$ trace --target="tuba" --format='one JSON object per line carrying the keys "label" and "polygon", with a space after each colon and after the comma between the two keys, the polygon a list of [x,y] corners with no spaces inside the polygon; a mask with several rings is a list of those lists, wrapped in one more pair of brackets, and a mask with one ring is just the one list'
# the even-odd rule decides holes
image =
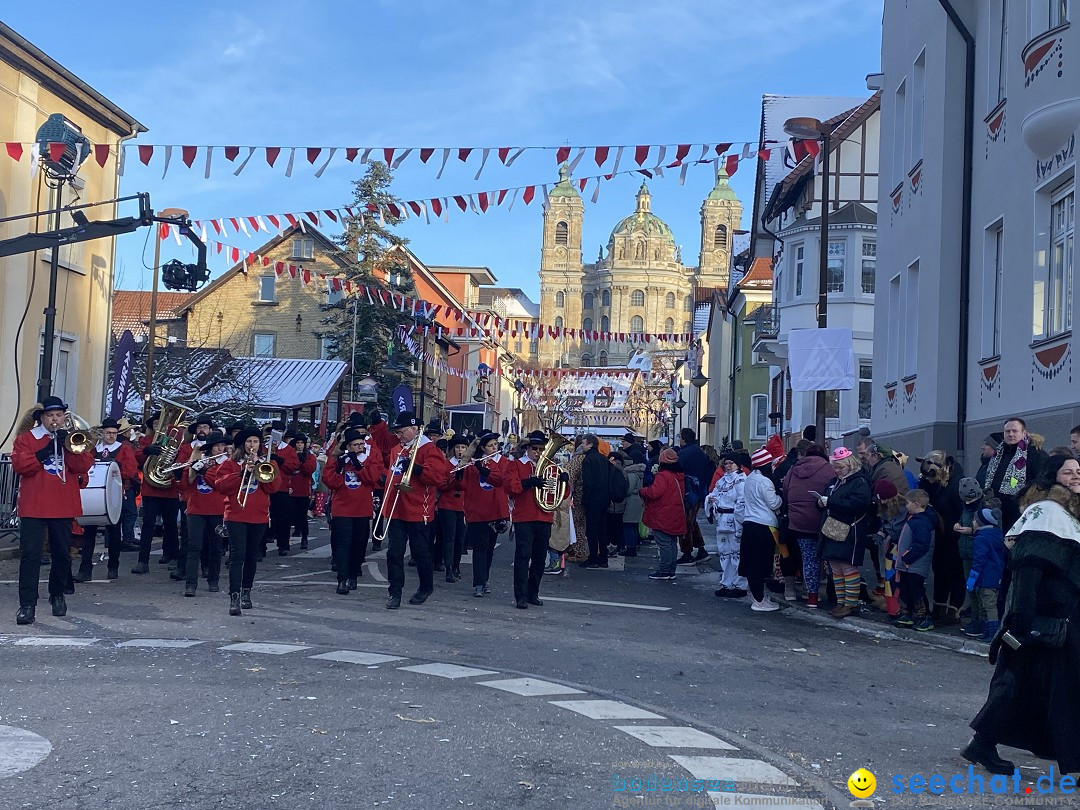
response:
{"label": "tuba", "polygon": [[92,440],[91,427],[87,421],[72,411],[65,412],[64,429],[68,432],[64,442],[66,450],[76,455],[85,452],[90,446]]}
{"label": "tuba", "polygon": [[183,440],[188,423],[183,421],[184,417],[191,409],[172,401],[161,398],[162,407],[151,443],[161,447],[160,455],[148,457],[144,465],[144,480],[152,486],[159,489],[167,489],[174,484],[174,476],[167,469],[174,463]]}
{"label": "tuba", "polygon": [[568,444],[569,440],[555,432],[549,431],[547,441],[536,463],[535,475],[543,479],[544,483],[542,487],[538,487],[533,491],[538,507],[545,512],[555,512],[566,497],[569,491],[569,485],[561,479],[564,471],[554,460],[555,456],[564,445]]}

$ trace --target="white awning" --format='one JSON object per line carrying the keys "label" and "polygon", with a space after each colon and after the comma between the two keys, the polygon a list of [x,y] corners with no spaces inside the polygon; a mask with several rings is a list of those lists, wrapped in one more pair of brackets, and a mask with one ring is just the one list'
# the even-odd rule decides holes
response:
{"label": "white awning", "polygon": [[241,365],[245,368],[244,376],[251,382],[252,406],[268,409],[291,409],[320,404],[327,400],[346,372],[347,363],[340,360],[321,360],[278,358],[234,358],[231,363]]}

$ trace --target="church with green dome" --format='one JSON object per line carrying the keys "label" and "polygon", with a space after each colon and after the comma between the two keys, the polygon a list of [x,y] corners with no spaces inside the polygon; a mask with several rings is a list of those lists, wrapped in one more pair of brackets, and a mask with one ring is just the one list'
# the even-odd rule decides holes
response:
{"label": "church with green dome", "polygon": [[[616,224],[595,262],[585,264],[582,253],[583,200],[564,167],[559,183],[549,193],[543,216],[543,240],[540,272],[540,323],[591,332],[672,334],[691,332],[698,290],[727,288],[731,261],[731,239],[740,226],[742,207],[722,167],[714,187],[702,204],[700,246],[697,266],[685,265],[671,228],[651,210],[651,195],[644,181],[637,193],[635,211]],[[546,339],[540,342],[539,363],[544,367],[580,367],[625,366],[637,350],[632,344],[601,340]]]}

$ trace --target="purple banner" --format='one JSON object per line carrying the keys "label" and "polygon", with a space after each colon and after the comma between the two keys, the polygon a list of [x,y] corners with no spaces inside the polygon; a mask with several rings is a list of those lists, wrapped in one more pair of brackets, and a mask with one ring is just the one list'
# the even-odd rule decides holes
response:
{"label": "purple banner", "polygon": [[397,414],[404,412],[415,412],[412,391],[408,385],[402,384],[395,388],[392,394],[392,401]]}
{"label": "purple banner", "polygon": [[112,385],[108,411],[108,416],[114,419],[119,419],[124,414],[128,393],[133,377],[133,369],[136,347],[136,342],[130,330],[125,330],[117,343],[115,350]]}

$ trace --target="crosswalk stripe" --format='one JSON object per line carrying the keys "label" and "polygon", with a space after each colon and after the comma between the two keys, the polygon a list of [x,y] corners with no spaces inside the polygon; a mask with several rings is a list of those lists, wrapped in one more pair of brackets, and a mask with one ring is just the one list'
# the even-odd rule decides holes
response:
{"label": "crosswalk stripe", "polygon": [[451,679],[498,674],[498,671],[487,670],[452,664],[433,663],[398,668],[402,670]]}
{"label": "crosswalk stripe", "polygon": [[616,719],[667,719],[660,715],[619,701],[601,699],[588,700],[548,701],[553,705],[568,709],[591,719],[603,720]]}
{"label": "crosswalk stripe", "polygon": [[533,696],[583,694],[585,693],[581,690],[533,678],[518,678],[501,680],[478,682],[478,684],[523,696]]}
{"label": "crosswalk stripe", "polygon": [[701,779],[739,782],[791,784],[791,778],[775,767],[761,760],[709,756],[669,755],[670,758],[688,771],[696,778]]}
{"label": "crosswalk stripe", "polygon": [[379,582],[388,582],[387,578],[381,573],[377,562],[374,561],[364,562],[364,569],[367,570],[373,579]]}
{"label": "crosswalk stripe", "polygon": [[621,607],[657,611],[670,611],[671,607],[616,602],[559,597],[549,596],[545,594],[543,596],[544,601],[561,602],[580,604],[614,607]]}
{"label": "crosswalk stripe", "polygon": [[205,643],[197,640],[165,639],[132,639],[115,645],[122,648],[175,648],[179,649],[192,647]]}
{"label": "crosswalk stripe", "polygon": [[329,652],[310,656],[308,657],[314,659],[365,665],[376,665],[393,661],[407,660],[402,657],[398,656],[343,650]]}
{"label": "crosswalk stripe", "polygon": [[724,750],[738,750],[737,748],[718,738],[692,727],[674,726],[614,726],[614,728],[630,735],[653,747],[690,748]]}
{"label": "crosswalk stripe", "polygon": [[86,647],[96,643],[100,640],[96,638],[56,637],[26,637],[15,642],[16,646],[60,647]]}
{"label": "crosswalk stripe", "polygon": [[277,643],[237,643],[218,648],[219,650],[233,652],[248,652],[275,655],[281,655],[311,649],[306,645],[296,645]]}

